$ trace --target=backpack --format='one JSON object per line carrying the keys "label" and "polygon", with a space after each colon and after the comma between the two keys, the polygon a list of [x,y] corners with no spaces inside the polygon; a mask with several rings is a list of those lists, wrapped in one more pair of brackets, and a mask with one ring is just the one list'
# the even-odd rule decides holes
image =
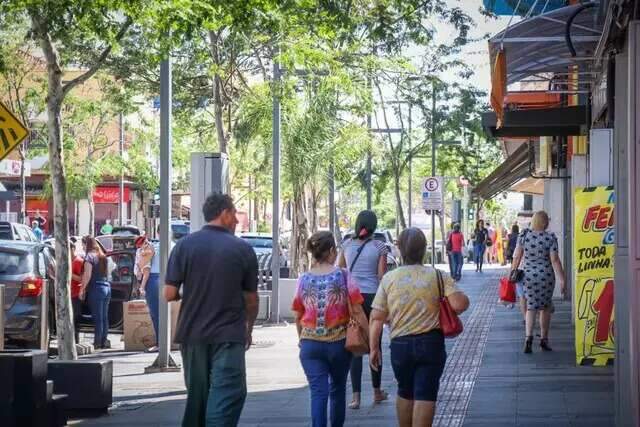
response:
{"label": "backpack", "polygon": [[450,233],[448,240],[447,238],[446,248],[447,252],[452,252],[452,241],[451,237],[453,233],[451,235]]}

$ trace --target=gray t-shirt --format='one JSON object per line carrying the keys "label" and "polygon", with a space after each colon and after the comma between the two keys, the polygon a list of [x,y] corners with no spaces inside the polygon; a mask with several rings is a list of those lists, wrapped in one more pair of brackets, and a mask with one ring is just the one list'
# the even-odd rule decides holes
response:
{"label": "gray t-shirt", "polygon": [[[353,279],[358,286],[361,293],[370,294],[376,294],[379,285],[378,272],[379,257],[388,255],[388,247],[383,243],[375,239],[366,244],[355,264],[351,272]],[[347,268],[351,268],[353,261],[357,254],[358,250],[365,241],[357,239],[350,239],[344,243],[343,250],[346,262]]]}
{"label": "gray t-shirt", "polygon": [[183,293],[175,339],[179,343],[190,344],[231,342],[244,344],[246,332],[246,316],[243,292],[257,292],[257,258],[251,246],[225,229],[206,224],[202,229],[183,238],[178,242],[172,251],[169,259],[166,277],[167,285],[182,287]]}

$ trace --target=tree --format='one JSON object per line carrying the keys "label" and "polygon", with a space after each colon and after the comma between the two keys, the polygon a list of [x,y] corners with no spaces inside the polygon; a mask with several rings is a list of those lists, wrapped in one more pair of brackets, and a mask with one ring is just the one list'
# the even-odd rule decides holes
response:
{"label": "tree", "polygon": [[[70,305],[69,282],[69,238],[67,180],[65,169],[63,143],[62,110],[64,99],[71,91],[95,75],[127,33],[134,19],[142,13],[151,13],[153,4],[142,1],[104,0],[60,0],[53,2],[42,0],[7,0],[0,4],[0,16],[11,16],[29,20],[31,29],[30,35],[42,51],[47,71],[47,88],[46,105],[49,163],[53,195],[56,266],[55,284],[56,318],[59,357],[64,360],[77,358],[74,340]],[[78,65],[82,71],[63,83],[64,67],[70,64]]]}
{"label": "tree", "polygon": [[21,201],[19,222],[23,223],[26,217],[26,186],[25,165],[28,155],[28,146],[40,137],[42,125],[33,123],[33,119],[43,112],[44,106],[44,87],[43,83],[44,69],[42,61],[35,55],[36,46],[25,38],[29,29],[25,21],[7,21],[0,31],[0,39],[4,40],[0,47],[0,96],[0,100],[12,110],[26,126],[30,128],[28,139],[19,145],[18,150],[21,166],[20,177]]}

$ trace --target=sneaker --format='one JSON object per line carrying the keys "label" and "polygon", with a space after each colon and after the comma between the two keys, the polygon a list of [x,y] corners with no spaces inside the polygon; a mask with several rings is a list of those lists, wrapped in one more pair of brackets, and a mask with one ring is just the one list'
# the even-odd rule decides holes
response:
{"label": "sneaker", "polygon": [[109,340],[105,340],[105,341],[101,347],[101,348],[106,349],[111,349],[111,344]]}

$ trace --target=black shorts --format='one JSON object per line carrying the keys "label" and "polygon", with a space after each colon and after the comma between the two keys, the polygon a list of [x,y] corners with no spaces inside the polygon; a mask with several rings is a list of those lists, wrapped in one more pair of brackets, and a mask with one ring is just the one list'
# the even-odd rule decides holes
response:
{"label": "black shorts", "polygon": [[437,401],[440,379],[446,362],[446,353],[443,334],[439,329],[423,334],[398,337],[391,340],[391,362],[398,385],[398,396],[406,400]]}

